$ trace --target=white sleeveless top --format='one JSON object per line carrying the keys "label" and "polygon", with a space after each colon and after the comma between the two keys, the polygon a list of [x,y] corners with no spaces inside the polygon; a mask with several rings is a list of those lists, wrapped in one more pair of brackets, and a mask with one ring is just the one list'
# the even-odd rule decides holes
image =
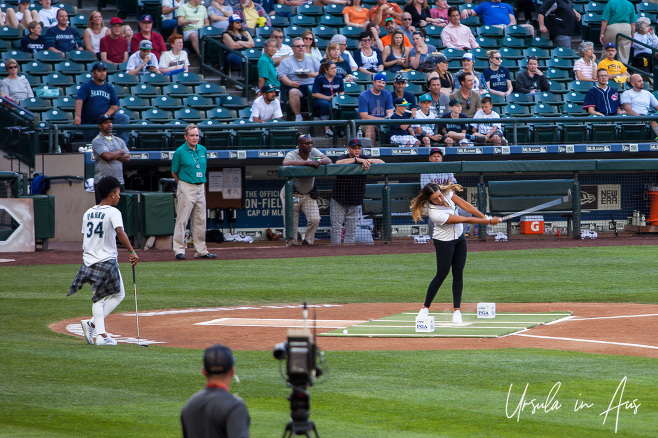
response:
{"label": "white sleeveless top", "polygon": [[99,53],[100,51],[100,42],[101,38],[105,36],[107,31],[108,31],[108,28],[104,26],[101,30],[100,34],[96,34],[89,28],[85,28],[85,32],[89,34],[91,38],[92,47],[95,53]]}

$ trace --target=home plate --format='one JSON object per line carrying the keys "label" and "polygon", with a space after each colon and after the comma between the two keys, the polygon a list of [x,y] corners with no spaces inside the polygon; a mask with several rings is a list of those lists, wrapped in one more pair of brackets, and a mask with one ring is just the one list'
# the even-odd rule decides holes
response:
{"label": "home plate", "polygon": [[305,326],[313,326],[319,328],[339,329],[366,322],[363,320],[325,320],[305,321],[301,319],[264,319],[260,318],[256,319],[252,318],[222,318],[193,324],[197,325],[226,326],[239,327],[268,327],[291,328],[301,328]]}

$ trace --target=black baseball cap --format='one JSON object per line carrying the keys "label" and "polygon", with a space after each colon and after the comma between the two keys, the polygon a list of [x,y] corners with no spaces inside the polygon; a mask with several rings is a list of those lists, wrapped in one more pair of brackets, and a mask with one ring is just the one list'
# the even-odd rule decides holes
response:
{"label": "black baseball cap", "polygon": [[105,114],[103,114],[97,117],[97,124],[100,124],[106,121],[107,120],[114,120],[114,117],[111,115]]}
{"label": "black baseball cap", "polygon": [[279,89],[275,86],[271,84],[266,84],[261,87],[261,93],[264,94],[273,91],[279,91]]}
{"label": "black baseball cap", "polygon": [[107,65],[103,62],[95,62],[92,67],[92,71],[97,70],[103,70],[103,69],[107,70]]}
{"label": "black baseball cap", "polygon": [[358,138],[353,138],[348,142],[348,146],[349,148],[353,148],[357,146],[359,147],[363,147],[363,145],[360,139]]}
{"label": "black baseball cap", "polygon": [[449,101],[449,106],[451,107],[457,105],[462,103],[458,100],[459,99],[453,98]]}
{"label": "black baseball cap", "polygon": [[230,348],[221,344],[216,344],[207,348],[204,353],[204,369],[208,375],[219,374],[223,374],[231,370],[235,364],[235,359]]}
{"label": "black baseball cap", "polygon": [[441,149],[437,147],[435,147],[430,149],[429,154],[430,156],[436,153],[438,153],[442,156],[444,155]]}

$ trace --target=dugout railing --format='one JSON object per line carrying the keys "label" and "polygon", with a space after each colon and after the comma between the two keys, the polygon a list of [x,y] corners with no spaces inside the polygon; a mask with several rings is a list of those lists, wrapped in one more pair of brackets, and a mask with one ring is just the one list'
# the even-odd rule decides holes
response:
{"label": "dugout railing", "polygon": [[[582,230],[620,233],[649,235],[658,230],[658,218],[655,226],[649,223],[644,228],[631,226],[627,221],[634,211],[641,211],[650,220],[650,206],[648,192],[658,185],[658,159],[608,159],[604,160],[502,161],[470,161],[435,163],[373,164],[366,172],[359,165],[329,165],[314,169],[307,166],[285,166],[279,168],[278,176],[286,179],[284,186],[285,193],[284,212],[285,237],[290,241],[293,237],[293,191],[294,177],[315,177],[318,189],[321,218],[319,233],[325,233],[330,224],[328,208],[334,181],[336,176],[366,176],[368,184],[375,183],[387,185],[416,182],[420,191],[420,174],[452,173],[465,190],[462,196],[482,211],[489,212],[487,186],[490,181],[551,180],[571,179],[580,186],[580,208],[573,208],[573,238],[580,238]],[[390,200],[384,196],[382,202],[383,207],[380,237],[382,241],[389,241],[396,237],[405,237],[426,232],[426,223],[414,224],[409,213],[397,215],[391,211]],[[567,237],[567,221],[557,212],[538,212],[545,216],[546,225],[541,236],[506,236],[510,238]],[[478,228],[479,239],[487,239],[489,235],[508,231],[506,224]],[[304,227],[305,219],[300,219],[300,228]],[[581,211],[588,220],[581,220]]]}

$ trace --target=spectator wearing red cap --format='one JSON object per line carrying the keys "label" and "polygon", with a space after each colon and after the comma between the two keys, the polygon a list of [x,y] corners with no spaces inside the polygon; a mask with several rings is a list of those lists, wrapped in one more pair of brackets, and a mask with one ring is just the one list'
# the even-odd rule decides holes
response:
{"label": "spectator wearing red cap", "polygon": [[141,16],[139,21],[140,31],[133,35],[130,44],[130,55],[138,51],[140,42],[144,40],[149,40],[152,44],[152,53],[159,60],[162,53],[166,52],[167,50],[164,40],[161,34],[152,30],[153,24],[153,20],[151,15],[146,14]]}
{"label": "spectator wearing red cap", "polygon": [[100,60],[107,63],[119,64],[128,61],[128,41],[123,37],[121,35],[123,23],[120,17],[113,17],[110,21],[110,34],[100,39]]}

